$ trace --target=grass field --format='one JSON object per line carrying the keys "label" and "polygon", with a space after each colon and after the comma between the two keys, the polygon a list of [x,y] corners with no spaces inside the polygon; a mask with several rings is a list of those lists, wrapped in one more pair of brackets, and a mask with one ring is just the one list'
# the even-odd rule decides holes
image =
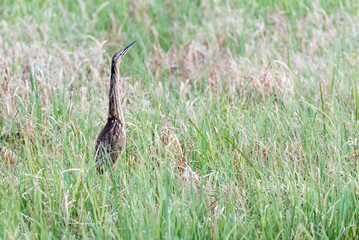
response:
{"label": "grass field", "polygon": [[[297,239],[359,239],[359,144],[359,99],[358,92],[359,2],[355,0],[311,0],[194,1],[190,0],[160,1],[123,1],[71,0],[51,1],[0,0],[0,124],[1,128],[0,195],[0,239]],[[96,138],[107,117],[111,54],[135,40],[136,44],[126,56],[120,68],[124,112],[127,130],[127,145],[116,170],[100,175],[94,169],[94,147]]]}

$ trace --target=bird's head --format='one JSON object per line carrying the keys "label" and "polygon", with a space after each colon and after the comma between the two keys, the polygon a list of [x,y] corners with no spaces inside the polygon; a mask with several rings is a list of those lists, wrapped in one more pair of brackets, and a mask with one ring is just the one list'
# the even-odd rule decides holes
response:
{"label": "bird's head", "polygon": [[116,65],[121,62],[121,61],[130,48],[134,45],[136,41],[133,42],[129,45],[123,49],[118,51],[113,55],[112,60],[112,64]]}

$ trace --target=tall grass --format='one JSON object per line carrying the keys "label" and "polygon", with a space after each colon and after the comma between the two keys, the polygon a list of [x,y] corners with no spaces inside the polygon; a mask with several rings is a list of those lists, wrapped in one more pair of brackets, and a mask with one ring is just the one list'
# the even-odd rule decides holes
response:
{"label": "tall grass", "polygon": [[[9,239],[61,238],[136,239],[259,239],[317,239],[358,238],[358,134],[358,63],[357,41],[359,4],[355,1],[146,1],[138,3],[131,1],[3,1],[0,8],[0,102],[1,106],[0,219],[0,238]],[[121,66],[123,106],[127,130],[127,144],[116,169],[99,176],[94,168],[94,142],[106,118],[110,58],[113,52],[136,39],[138,43],[126,56]]]}

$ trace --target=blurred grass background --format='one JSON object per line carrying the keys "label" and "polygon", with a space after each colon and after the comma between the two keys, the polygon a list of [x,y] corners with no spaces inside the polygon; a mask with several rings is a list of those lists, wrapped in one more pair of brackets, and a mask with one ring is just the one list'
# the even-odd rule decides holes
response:
{"label": "blurred grass background", "polygon": [[[277,1],[273,0],[249,1],[115,1],[17,1],[1,0],[0,5],[0,99],[1,108],[0,219],[0,238],[9,239],[93,238],[106,239],[276,239],[316,239],[358,239],[358,129],[358,24],[359,3],[353,0]],[[113,53],[136,39],[136,45],[126,56],[121,66],[123,105],[127,129],[127,147],[121,158],[117,169],[102,176],[94,172],[94,143],[106,117],[110,59]]]}

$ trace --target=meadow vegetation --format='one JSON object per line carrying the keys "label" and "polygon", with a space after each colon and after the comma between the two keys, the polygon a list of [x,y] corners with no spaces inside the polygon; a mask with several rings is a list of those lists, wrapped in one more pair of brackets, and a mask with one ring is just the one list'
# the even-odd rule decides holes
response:
{"label": "meadow vegetation", "polygon": [[[128,1],[66,0],[56,1],[0,0],[0,148],[0,239],[85,239],[89,238],[108,239],[319,239],[357,239],[359,215],[358,76],[359,2],[355,0],[290,0],[212,1],[174,0]],[[127,130],[127,145],[116,170],[100,175],[94,169],[94,143],[107,117],[110,62],[111,54],[135,40],[136,44],[126,56],[120,68],[122,100]]]}

